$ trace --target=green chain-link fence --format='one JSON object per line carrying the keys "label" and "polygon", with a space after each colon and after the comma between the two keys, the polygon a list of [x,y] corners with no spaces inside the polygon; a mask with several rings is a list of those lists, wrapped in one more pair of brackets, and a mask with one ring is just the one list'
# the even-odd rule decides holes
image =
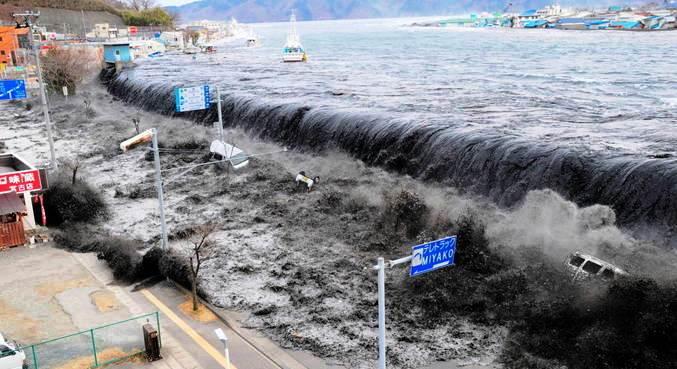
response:
{"label": "green chain-link fence", "polygon": [[157,331],[160,338],[159,312],[155,312],[73,334],[27,346],[21,347],[26,356],[26,369],[48,369],[95,368],[126,359],[139,354],[145,351],[144,339],[142,325],[151,324]]}

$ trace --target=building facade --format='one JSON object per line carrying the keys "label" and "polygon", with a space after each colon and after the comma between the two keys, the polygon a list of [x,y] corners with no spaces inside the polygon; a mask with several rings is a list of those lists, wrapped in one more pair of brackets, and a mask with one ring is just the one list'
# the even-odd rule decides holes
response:
{"label": "building facade", "polygon": [[18,49],[29,49],[29,28],[16,28],[13,26],[0,26],[0,63],[4,64],[7,66],[14,66],[18,64]]}

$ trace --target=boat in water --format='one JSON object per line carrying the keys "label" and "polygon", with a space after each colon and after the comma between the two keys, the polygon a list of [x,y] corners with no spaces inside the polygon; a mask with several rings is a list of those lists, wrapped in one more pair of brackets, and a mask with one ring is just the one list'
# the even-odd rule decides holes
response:
{"label": "boat in water", "polygon": [[258,38],[256,34],[254,33],[253,28],[250,27],[249,29],[249,33],[246,40],[245,45],[248,47],[254,47],[258,46]]}
{"label": "boat in water", "polygon": [[283,50],[283,62],[307,62],[307,55],[300,41],[300,38],[297,32],[296,27],[296,17],[293,12],[290,19],[290,27],[289,32],[287,36],[287,40]]}

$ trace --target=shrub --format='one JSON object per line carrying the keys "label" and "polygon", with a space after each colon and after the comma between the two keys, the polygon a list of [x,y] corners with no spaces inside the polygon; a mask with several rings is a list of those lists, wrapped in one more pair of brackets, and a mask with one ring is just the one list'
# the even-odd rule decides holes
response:
{"label": "shrub", "polygon": [[42,60],[42,71],[44,80],[49,90],[60,93],[65,85],[68,89],[70,94],[75,94],[77,85],[79,85],[87,75],[95,71],[98,64],[96,54],[91,51],[86,49],[55,48],[49,50],[46,55]]}
{"label": "shrub", "polygon": [[413,192],[404,190],[394,193],[389,193],[384,195],[384,201],[385,205],[379,222],[379,226],[382,231],[390,233],[402,233],[409,238],[413,238],[421,232],[425,226],[429,215],[429,210],[419,195]]}
{"label": "shrub", "polygon": [[143,258],[139,251],[143,244],[132,240],[115,237],[111,237],[99,241],[97,247],[99,254],[99,258],[105,260],[113,272],[114,277],[119,280],[129,282],[133,282],[141,278],[143,274],[141,270]]}
{"label": "shrub", "polygon": [[168,252],[160,258],[159,269],[162,275],[173,280],[187,289],[191,288],[192,277],[190,271],[190,267],[186,258],[185,255],[180,255],[174,252]]}
{"label": "shrub", "polygon": [[91,230],[81,225],[70,225],[54,232],[54,241],[58,247],[72,251],[79,252],[94,252],[98,253],[99,258],[105,260],[113,272],[114,277],[119,280],[127,282],[133,282],[139,279],[153,275],[157,268],[152,269],[152,264],[144,263],[145,258],[138,252],[146,246],[139,241],[117,237],[92,235]]}
{"label": "shrub", "polygon": [[66,222],[78,222],[91,223],[106,215],[107,211],[106,205],[100,193],[96,191],[84,180],[80,180],[73,184],[69,175],[64,172],[59,172],[50,182],[50,188],[45,194],[45,208],[49,225],[58,226]]}
{"label": "shrub", "polygon": [[141,26],[173,26],[175,21],[175,17],[174,15],[159,7],[155,7],[138,11],[134,10],[127,10],[122,12],[123,21],[128,25]]}

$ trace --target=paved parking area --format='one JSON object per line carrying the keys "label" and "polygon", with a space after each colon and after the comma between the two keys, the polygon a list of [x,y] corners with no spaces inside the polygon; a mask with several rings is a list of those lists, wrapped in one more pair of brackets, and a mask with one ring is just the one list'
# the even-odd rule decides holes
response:
{"label": "paved parking area", "polygon": [[128,310],[68,252],[54,248],[45,243],[32,248],[22,247],[10,249],[0,252],[0,269],[2,277],[0,281],[0,331],[23,344],[30,344],[57,337],[128,318],[130,314]]}

